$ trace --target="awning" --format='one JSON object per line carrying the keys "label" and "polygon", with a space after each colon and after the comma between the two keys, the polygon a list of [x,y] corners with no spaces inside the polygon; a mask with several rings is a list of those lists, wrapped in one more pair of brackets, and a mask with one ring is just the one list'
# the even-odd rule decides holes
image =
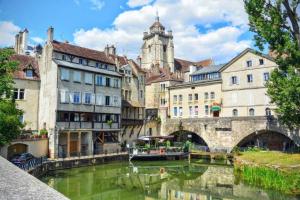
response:
{"label": "awning", "polygon": [[212,112],[213,111],[220,111],[221,109],[221,107],[219,106],[215,106],[217,105],[211,107]]}

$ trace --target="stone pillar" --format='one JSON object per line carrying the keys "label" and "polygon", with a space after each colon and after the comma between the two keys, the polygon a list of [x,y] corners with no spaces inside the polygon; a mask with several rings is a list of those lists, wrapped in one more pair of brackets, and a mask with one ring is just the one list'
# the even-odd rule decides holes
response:
{"label": "stone pillar", "polygon": [[77,146],[78,144],[78,149],[77,147],[78,151],[80,157],[81,153],[81,131],[79,131],[78,134],[78,142]]}
{"label": "stone pillar", "polygon": [[70,131],[68,131],[67,134],[67,157],[70,157]]}
{"label": "stone pillar", "polygon": [[88,146],[88,154],[92,155],[94,150],[93,139],[93,132],[91,131],[89,132],[87,132],[87,136]]}

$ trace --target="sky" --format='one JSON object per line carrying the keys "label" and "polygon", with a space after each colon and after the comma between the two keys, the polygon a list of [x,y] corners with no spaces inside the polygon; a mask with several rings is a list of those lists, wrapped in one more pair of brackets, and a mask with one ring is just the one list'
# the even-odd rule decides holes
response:
{"label": "sky", "polygon": [[175,57],[194,61],[198,61],[209,58],[214,59],[216,63],[223,63],[228,61],[246,48],[254,46],[253,37],[253,33],[249,32],[248,21],[248,17],[244,10],[243,0],[50,0],[28,0],[24,1],[18,0],[0,0],[0,47],[10,46],[14,46],[14,35],[25,28],[29,29],[29,45],[35,45],[39,43],[44,44],[46,37],[47,27],[54,26],[54,39],[61,41],[69,41],[70,43],[102,51],[107,44],[117,46],[117,54],[124,55],[130,58],[135,58],[140,54],[140,50],[143,43],[143,32],[148,31],[158,13],[161,23],[165,26],[167,30],[172,29],[174,38]]}

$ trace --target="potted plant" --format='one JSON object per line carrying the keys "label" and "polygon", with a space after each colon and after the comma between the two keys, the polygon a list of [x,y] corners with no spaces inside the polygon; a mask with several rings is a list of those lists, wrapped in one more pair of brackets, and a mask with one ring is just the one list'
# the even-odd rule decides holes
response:
{"label": "potted plant", "polygon": [[113,121],[111,120],[107,120],[107,122],[106,123],[110,126],[108,127],[112,128]]}
{"label": "potted plant", "polygon": [[41,137],[43,138],[47,138],[48,132],[46,129],[41,129],[40,132]]}

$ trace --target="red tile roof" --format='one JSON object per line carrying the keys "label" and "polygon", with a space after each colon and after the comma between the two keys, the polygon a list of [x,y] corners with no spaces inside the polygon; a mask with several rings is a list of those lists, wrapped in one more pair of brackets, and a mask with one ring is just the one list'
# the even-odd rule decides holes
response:
{"label": "red tile roof", "polygon": [[82,47],[63,42],[59,42],[54,40],[52,43],[53,47],[55,51],[72,55],[80,57],[89,59],[106,63],[111,64],[115,64],[114,60],[108,57],[103,51],[99,51]]}
{"label": "red tile roof", "polygon": [[189,66],[192,65],[200,66],[204,67],[209,66],[213,64],[213,60],[211,59],[206,59],[201,61],[195,62],[185,60],[176,58],[174,60],[175,69],[179,70],[183,72],[188,72],[189,70]]}
{"label": "red tile roof", "polygon": [[[39,68],[37,60],[34,57],[25,55],[15,54],[11,56],[11,60],[19,62],[18,70],[14,72],[14,78],[19,79],[38,80],[40,80]],[[26,75],[25,70],[28,69],[32,69],[33,71],[33,78],[27,78]]]}

